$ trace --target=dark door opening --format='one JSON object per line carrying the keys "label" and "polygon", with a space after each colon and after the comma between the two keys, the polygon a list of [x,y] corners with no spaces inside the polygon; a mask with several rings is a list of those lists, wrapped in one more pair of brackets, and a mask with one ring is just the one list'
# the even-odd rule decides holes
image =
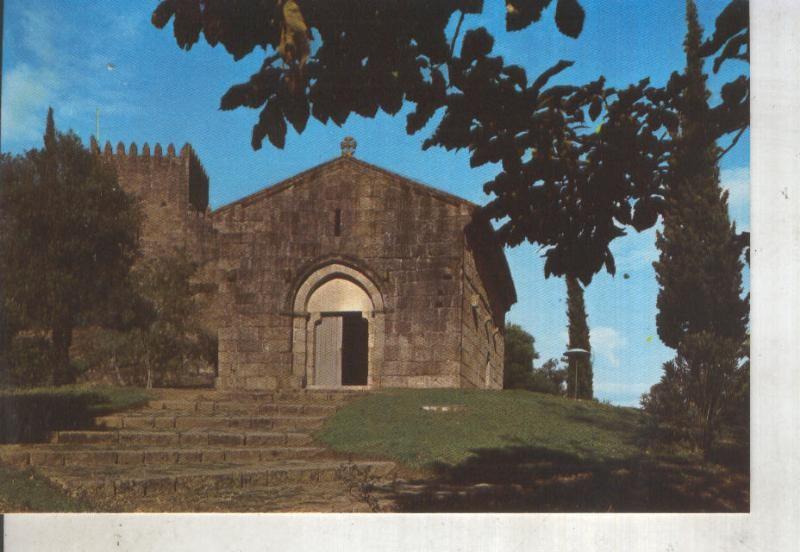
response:
{"label": "dark door opening", "polygon": [[341,382],[342,386],[353,385],[367,385],[368,381],[368,321],[358,313],[347,313],[343,315],[341,359],[342,370],[341,375]]}

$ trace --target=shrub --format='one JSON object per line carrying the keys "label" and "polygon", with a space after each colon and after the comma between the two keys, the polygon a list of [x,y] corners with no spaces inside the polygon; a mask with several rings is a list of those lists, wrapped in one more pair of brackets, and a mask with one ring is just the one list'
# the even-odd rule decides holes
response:
{"label": "shrub", "polygon": [[41,336],[15,336],[10,342],[10,346],[5,356],[4,362],[6,371],[3,384],[14,386],[25,387],[48,385],[52,383],[54,372],[54,353],[52,345],[49,340]]}
{"label": "shrub", "polygon": [[[700,448],[707,457],[725,419],[737,419],[730,413],[742,409],[745,403],[744,396],[748,394],[749,368],[746,364],[739,366],[742,345],[731,339],[705,332],[685,336],[681,342],[675,359],[664,364],[664,372],[659,383],[653,386],[648,394],[642,397],[642,408],[649,417],[647,424],[652,437],[660,440],[684,442],[696,448]],[[739,413],[742,420],[748,413]]]}

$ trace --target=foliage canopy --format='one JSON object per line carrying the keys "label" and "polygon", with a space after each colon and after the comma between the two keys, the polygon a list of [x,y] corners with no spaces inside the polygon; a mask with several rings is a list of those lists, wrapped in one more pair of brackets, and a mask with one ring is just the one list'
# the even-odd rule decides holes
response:
{"label": "foliage canopy", "polygon": [[[12,328],[49,332],[55,355],[55,382],[60,384],[74,382],[75,375],[70,369],[69,352],[74,327],[98,313],[126,276],[138,252],[139,209],[132,198],[119,188],[114,168],[89,152],[74,133],[58,133],[49,110],[43,150],[31,150],[20,156],[3,156],[2,173],[0,232],[0,272],[3,276],[3,304],[4,316]],[[14,335],[6,331],[5,340]]]}

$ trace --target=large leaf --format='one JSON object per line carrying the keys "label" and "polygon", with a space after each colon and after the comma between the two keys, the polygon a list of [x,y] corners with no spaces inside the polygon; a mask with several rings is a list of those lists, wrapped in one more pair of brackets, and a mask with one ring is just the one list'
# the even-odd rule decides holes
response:
{"label": "large leaf", "polygon": [[552,0],[506,0],[506,31],[517,31],[527,27],[533,22],[539,21],[543,11],[550,4]]}
{"label": "large leaf", "polygon": [[256,150],[261,148],[264,136],[267,136],[270,142],[279,149],[283,149],[285,142],[285,137],[287,129],[283,114],[276,98],[272,98],[261,112],[258,123],[254,126],[251,145]]}
{"label": "large leaf", "polygon": [[580,5],[577,0],[558,0],[555,19],[558,29],[564,34],[573,38],[577,38],[580,34],[582,30],[585,17],[585,13],[583,9]]}
{"label": "large leaf", "polygon": [[578,4],[578,0],[558,0],[558,4],[556,7],[556,24],[562,33],[573,38],[578,38],[583,28],[583,20],[587,16],[580,4]]}
{"label": "large leaf", "polygon": [[483,26],[477,29],[469,30],[464,37],[461,50],[461,59],[466,62],[469,63],[480,57],[484,57],[491,52],[494,42],[493,38]]}

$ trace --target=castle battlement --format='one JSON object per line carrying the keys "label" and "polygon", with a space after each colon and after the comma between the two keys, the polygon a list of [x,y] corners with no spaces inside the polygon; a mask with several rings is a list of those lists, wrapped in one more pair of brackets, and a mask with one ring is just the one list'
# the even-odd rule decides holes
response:
{"label": "castle battlement", "polygon": [[106,141],[102,149],[94,136],[90,137],[90,150],[95,154],[122,160],[155,160],[187,162],[194,158],[198,164],[202,166],[196,153],[189,143],[185,143],[177,154],[175,145],[171,143],[166,146],[166,154],[164,154],[164,149],[160,143],[154,144],[152,155],[150,145],[146,142],[143,144],[141,153],[139,153],[137,144],[133,142],[129,145],[126,152],[126,146],[122,141],[118,142],[115,148],[110,141]]}

